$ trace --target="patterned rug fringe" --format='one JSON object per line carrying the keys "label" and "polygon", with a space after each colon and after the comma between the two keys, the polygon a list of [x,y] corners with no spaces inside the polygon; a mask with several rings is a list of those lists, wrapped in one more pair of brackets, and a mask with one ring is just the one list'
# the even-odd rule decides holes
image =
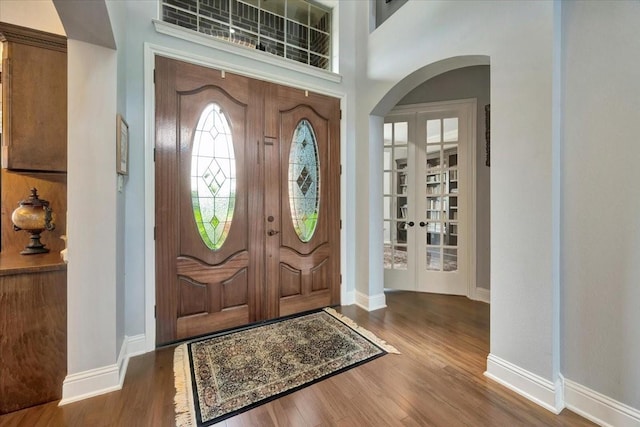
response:
{"label": "patterned rug fringe", "polygon": [[174,400],[174,405],[176,416],[176,427],[195,427],[195,423],[194,405],[192,399],[191,377],[189,367],[189,363],[186,344],[182,344],[175,348],[174,359],[174,376],[176,392]]}
{"label": "patterned rug fringe", "polygon": [[339,313],[332,308],[327,307],[322,310],[331,315],[342,322],[361,335],[365,337],[377,345],[388,353],[395,354],[401,354],[397,349],[378,337],[370,331],[364,328],[357,325],[354,321],[347,317]]}

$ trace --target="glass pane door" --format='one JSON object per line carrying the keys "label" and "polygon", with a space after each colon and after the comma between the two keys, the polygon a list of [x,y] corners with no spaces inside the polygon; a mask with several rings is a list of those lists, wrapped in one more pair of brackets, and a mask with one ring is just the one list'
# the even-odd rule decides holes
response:
{"label": "glass pane door", "polygon": [[468,210],[469,189],[467,184],[469,173],[470,117],[475,107],[467,103],[453,102],[449,104],[434,105],[433,109],[418,113],[416,121],[416,150],[419,161],[416,208],[417,212],[416,218],[417,226],[416,249],[417,281],[416,290],[420,291],[460,295],[466,295],[469,283]]}
{"label": "glass pane door", "polygon": [[432,271],[456,271],[458,267],[458,194],[459,190],[458,179],[458,117],[442,118],[426,120],[426,143],[424,148],[426,152],[425,187],[426,203],[425,218],[418,224],[427,231],[423,241],[425,245],[426,269]]}
{"label": "glass pane door", "polygon": [[469,283],[469,214],[471,181],[469,149],[472,142],[469,131],[472,127],[475,104],[467,101],[452,101],[448,102],[416,105],[414,110],[403,106],[385,118],[383,156],[384,279],[386,288],[460,295],[466,295]]}
{"label": "glass pane door", "polygon": [[409,204],[408,194],[409,190],[408,159],[409,152],[408,139],[408,125],[406,121],[391,123],[385,123],[384,128],[383,183],[384,253],[384,268],[391,270],[406,270],[408,261],[407,256],[407,227]]}
{"label": "glass pane door", "polygon": [[416,289],[420,291],[461,295],[467,294],[468,284],[468,239],[465,234],[467,229],[467,210],[469,193],[467,189],[469,136],[469,107],[460,108],[455,104],[444,108],[437,106],[431,111],[418,112],[416,123],[416,161],[420,163],[417,169],[416,232],[416,269]]}

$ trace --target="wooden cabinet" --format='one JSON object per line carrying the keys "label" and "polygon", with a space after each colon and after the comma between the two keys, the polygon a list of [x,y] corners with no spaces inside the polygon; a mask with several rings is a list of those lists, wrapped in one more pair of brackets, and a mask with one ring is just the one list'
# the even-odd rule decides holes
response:
{"label": "wooden cabinet", "polygon": [[[0,182],[0,415],[9,412],[61,398],[63,381],[66,374],[66,265],[62,262],[59,252],[65,245],[60,236],[66,228],[67,100],[67,66],[66,41],[64,37],[0,22],[0,39],[2,50],[2,141]],[[27,197],[32,187],[36,187],[42,197],[48,200],[54,213],[55,231],[42,233],[43,241],[51,253],[25,256],[18,254],[29,240],[25,231],[14,232],[10,218],[19,201]]]}
{"label": "wooden cabinet", "polygon": [[67,165],[67,68],[66,41],[65,37],[0,22],[0,38],[2,48],[2,167],[14,170],[60,172],[65,172]]}
{"label": "wooden cabinet", "polygon": [[44,255],[24,256],[9,254],[0,254],[0,361],[0,414],[6,413],[61,398],[63,381],[66,374],[66,265],[61,261],[58,252]]}

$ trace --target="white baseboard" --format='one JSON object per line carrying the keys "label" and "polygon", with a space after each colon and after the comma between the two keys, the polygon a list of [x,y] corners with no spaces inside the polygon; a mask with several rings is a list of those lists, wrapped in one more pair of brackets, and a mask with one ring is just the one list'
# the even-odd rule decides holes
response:
{"label": "white baseboard", "polygon": [[565,380],[565,403],[567,408],[597,424],[608,427],[636,427],[640,426],[640,410],[633,408],[592,390],[584,386],[569,380]]}
{"label": "white baseboard", "polygon": [[93,369],[74,374],[67,375],[63,383],[62,399],[59,403],[60,406],[102,394],[118,390],[122,387],[119,382],[119,369],[117,364],[107,366]]}
{"label": "white baseboard", "polygon": [[126,337],[126,354],[128,358],[130,358],[147,352],[146,345],[146,338],[145,334],[140,334],[134,336]]}
{"label": "white baseboard", "polygon": [[377,295],[369,296],[362,293],[358,291],[355,291],[355,304],[360,307],[368,311],[372,311],[387,307],[386,306],[386,298],[384,292]]}
{"label": "white baseboard", "polygon": [[537,375],[523,369],[490,353],[487,360],[487,370],[484,375],[534,402],[555,414],[559,414],[564,406],[562,395],[563,390],[561,377],[556,384]]}
{"label": "white baseboard", "polygon": [[341,300],[341,305],[345,306],[355,304],[356,300],[355,291],[347,291],[343,293]]}
{"label": "white baseboard", "polygon": [[483,302],[488,303],[490,303],[490,290],[485,288],[476,287],[474,292],[475,294],[473,298],[472,299]]}
{"label": "white baseboard", "polygon": [[129,358],[136,355],[146,352],[146,339],[144,334],[129,337],[125,336],[119,354],[118,358],[115,364],[97,368],[73,374],[68,375],[63,382],[62,400],[59,403],[59,407],[63,405],[110,392],[120,390],[122,386],[128,365]]}

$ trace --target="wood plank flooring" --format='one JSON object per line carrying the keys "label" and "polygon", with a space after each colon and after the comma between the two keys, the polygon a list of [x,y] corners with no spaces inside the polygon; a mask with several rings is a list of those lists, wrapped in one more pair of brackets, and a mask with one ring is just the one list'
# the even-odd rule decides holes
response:
{"label": "wood plank flooring", "polygon": [[[403,292],[387,293],[388,308],[369,313],[354,306],[342,307],[338,310],[398,348],[403,355],[387,355],[234,417],[218,424],[225,427],[246,426],[495,426],[590,426],[594,424],[567,410],[556,416],[483,376],[489,347],[489,306],[463,297]],[[131,359],[122,390],[60,407],[55,402],[0,416],[0,426],[92,426],[174,426],[172,348],[164,348]]]}

